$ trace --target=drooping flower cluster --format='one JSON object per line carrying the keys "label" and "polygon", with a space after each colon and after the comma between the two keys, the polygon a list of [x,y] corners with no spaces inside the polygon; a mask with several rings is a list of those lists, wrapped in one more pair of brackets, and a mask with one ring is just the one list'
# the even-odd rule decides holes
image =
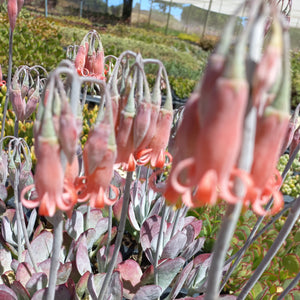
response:
{"label": "drooping flower cluster", "polygon": [[[267,6],[268,10],[260,9],[259,14],[264,14],[267,10],[271,14],[273,21],[271,29],[271,36],[257,65],[251,73],[246,64],[247,39],[248,33],[253,31],[251,18],[248,22],[245,31],[236,44],[233,51],[229,51],[229,44],[227,40],[233,31],[232,23],[228,25],[227,32],[223,37],[217,50],[211,55],[204,75],[201,82],[187,102],[175,140],[173,165],[164,190],[164,195],[168,203],[178,205],[181,200],[190,207],[195,207],[207,204],[215,204],[219,197],[231,203],[235,203],[240,200],[233,191],[233,183],[236,177],[240,178],[244,184],[247,191],[243,200],[245,206],[251,205],[254,211],[260,214],[265,214],[264,206],[273,194],[273,202],[272,213],[278,212],[283,204],[283,198],[278,189],[282,179],[276,170],[276,164],[279,157],[287,129],[289,116],[288,112],[289,92],[288,42],[282,40],[285,36],[281,18],[274,6],[262,2],[260,7]],[[246,173],[238,169],[238,160],[242,143],[244,119],[251,107],[256,107],[257,113],[257,125],[252,167],[250,173]],[[247,80],[246,73],[251,74],[251,78]]]}
{"label": "drooping flower cluster", "polygon": [[40,75],[39,68],[43,75],[47,76],[45,69],[40,66],[35,66],[31,68],[27,66],[22,66],[18,68],[13,77],[12,82],[9,93],[9,98],[12,104],[15,113],[18,120],[22,122],[30,117],[35,110],[38,103],[40,99],[40,94],[42,91],[42,86],[43,76]]}
{"label": "drooping flower cluster", "polygon": [[[169,138],[173,115],[172,99],[167,75],[164,67],[159,60],[143,59],[140,54],[136,54],[130,51],[126,51],[119,57],[114,70],[110,78],[110,84],[112,99],[114,122],[118,152],[116,163],[122,164],[126,170],[134,170],[136,164],[143,165],[148,163],[154,168],[162,168],[165,164],[166,156],[170,157],[166,150]],[[152,64],[157,65],[158,69],[155,82],[151,93],[144,69],[144,64]],[[161,107],[162,97],[162,89],[166,89],[166,98],[165,103]],[[118,77],[121,67],[122,67],[120,80]],[[130,65],[130,59],[134,58],[134,62]]]}
{"label": "drooping flower cluster", "polygon": [[104,68],[105,61],[104,58],[104,50],[102,44],[101,39],[98,33],[94,29],[86,34],[81,43],[80,46],[75,46],[74,49],[75,51],[77,48],[77,53],[72,54],[70,58],[74,61],[75,67],[77,71],[80,76],[87,76],[94,77],[101,80],[105,79]]}
{"label": "drooping flower cluster", "polygon": [[[57,208],[64,211],[70,216],[73,207],[77,202],[77,193],[74,186],[74,181],[78,173],[77,159],[76,155],[78,136],[81,129],[71,109],[62,83],[58,76],[59,68],[52,73],[44,90],[43,100],[40,103],[34,127],[35,147],[35,152],[37,160],[34,177],[34,185],[30,185],[23,189],[21,196],[21,200],[24,206],[31,208],[39,206],[39,211],[40,215],[53,216]],[[34,186],[37,193],[37,198],[26,200],[27,193],[33,189]],[[62,155],[65,159],[61,159]]]}

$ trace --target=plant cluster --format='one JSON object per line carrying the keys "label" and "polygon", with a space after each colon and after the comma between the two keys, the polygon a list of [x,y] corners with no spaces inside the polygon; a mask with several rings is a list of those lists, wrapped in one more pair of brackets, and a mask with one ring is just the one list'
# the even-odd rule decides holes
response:
{"label": "plant cluster", "polygon": [[[145,58],[144,53],[127,50],[105,56],[101,38],[95,30],[85,33],[80,44],[67,46],[67,58],[48,74],[43,67],[22,65],[12,72],[14,34],[22,3],[10,0],[7,5],[9,24],[9,55],[6,82],[0,78],[4,95],[0,144],[0,203],[1,225],[0,241],[1,297],[11,299],[170,299],[238,299],[268,297],[276,293],[279,299],[298,296],[295,285],[299,279],[299,236],[296,226],[300,211],[300,197],[286,204],[279,190],[287,173],[298,170],[295,160],[300,147],[298,121],[299,108],[291,118],[289,112],[290,83],[289,56],[289,39],[286,21],[274,4],[259,0],[245,3],[250,16],[244,30],[232,44],[236,23],[235,16],[230,20],[216,49],[210,57],[202,78],[190,96],[185,107],[173,112],[172,93],[166,66],[156,58]],[[279,156],[290,147],[289,159],[281,175],[276,168]],[[88,95],[98,97],[100,105],[89,111],[85,103]],[[208,205],[217,216],[213,222],[205,211]],[[22,138],[20,132],[26,134],[31,126],[33,130],[32,138]],[[262,48],[265,30],[270,30],[270,38]],[[274,277],[267,269],[270,264],[280,274]],[[232,278],[238,277],[245,281],[241,287]],[[261,235],[268,230],[266,239]]]}

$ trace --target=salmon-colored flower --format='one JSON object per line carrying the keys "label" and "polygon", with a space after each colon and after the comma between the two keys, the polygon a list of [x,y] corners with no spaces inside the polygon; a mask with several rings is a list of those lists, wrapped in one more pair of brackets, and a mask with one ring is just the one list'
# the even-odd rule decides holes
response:
{"label": "salmon-colored flower", "polygon": [[[283,199],[281,194],[278,190],[281,181],[281,177],[276,168],[276,167],[281,150],[283,141],[287,130],[289,119],[288,114],[285,115],[280,112],[270,108],[264,115],[258,118],[254,152],[253,157],[253,162],[250,174],[252,181],[253,181],[252,186],[248,187],[248,191],[245,198],[246,206],[249,200],[253,207],[253,208],[258,214],[262,215],[266,213],[263,207],[269,200],[271,194],[274,196],[274,202],[271,212],[271,214],[278,212],[282,207],[283,203]],[[276,131],[276,138],[272,135]]]}
{"label": "salmon-colored flower", "polygon": [[16,116],[19,121],[24,121],[25,117],[25,113],[26,103],[24,98],[22,98],[21,93],[20,85],[16,82],[15,83],[13,79],[12,87],[11,85],[10,90],[9,97],[13,107],[14,113],[15,111]]}
{"label": "salmon-colored flower", "polygon": [[79,49],[76,56],[74,64],[75,64],[75,67],[79,75],[84,75],[85,73],[85,71],[84,70],[87,57],[89,46],[89,44],[83,41],[83,42],[79,47]]}
{"label": "salmon-colored flower", "polygon": [[17,0],[8,0],[7,4],[7,8],[9,20],[11,31],[15,31],[14,30],[16,24],[16,21],[18,13],[18,4]]}
{"label": "salmon-colored flower", "polygon": [[113,126],[112,112],[110,100],[111,99],[107,98],[106,108],[99,124],[96,124],[95,128],[90,133],[87,141],[83,150],[83,156],[85,175],[86,179],[85,187],[78,196],[79,200],[82,201],[89,200],[90,206],[98,208],[103,208],[105,204],[112,205],[117,199],[119,193],[115,193],[115,199],[110,199],[106,194],[110,185],[110,182],[113,176],[113,169],[116,158],[116,149],[115,134]]}
{"label": "salmon-colored flower", "polygon": [[278,19],[276,17],[272,23],[272,35],[260,62],[257,65],[254,75],[252,85],[253,83],[253,90],[252,97],[254,106],[259,107],[259,112],[262,112],[266,104],[266,94],[275,83],[280,73],[282,61],[282,53],[283,49],[282,44],[282,30]]}

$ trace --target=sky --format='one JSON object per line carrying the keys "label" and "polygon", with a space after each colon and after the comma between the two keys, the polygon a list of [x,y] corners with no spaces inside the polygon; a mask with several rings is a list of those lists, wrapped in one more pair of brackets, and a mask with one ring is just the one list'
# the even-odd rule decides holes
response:
{"label": "sky", "polygon": [[[151,0],[133,0],[133,6],[134,8],[136,4],[139,3],[141,4],[141,10],[150,10]],[[179,20],[180,20],[181,16],[182,9],[176,7],[172,7],[171,9],[171,13],[173,16]],[[116,6],[122,4],[123,4],[123,0],[108,0],[108,5],[110,6],[114,5]],[[158,9],[158,5],[157,3],[153,3],[153,9]]]}

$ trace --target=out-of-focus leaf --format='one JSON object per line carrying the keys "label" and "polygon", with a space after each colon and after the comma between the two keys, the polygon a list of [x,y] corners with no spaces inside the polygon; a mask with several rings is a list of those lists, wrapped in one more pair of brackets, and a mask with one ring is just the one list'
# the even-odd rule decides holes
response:
{"label": "out-of-focus leaf", "polygon": [[33,209],[31,212],[28,222],[27,229],[27,233],[29,237],[30,237],[33,231],[37,216],[37,213],[36,209]]}
{"label": "out-of-focus leaf", "polygon": [[300,263],[299,259],[296,254],[292,254],[292,253],[283,257],[282,260],[283,266],[288,270],[289,274],[295,274],[299,273],[300,269]]}
{"label": "out-of-focus leaf", "polygon": [[[103,215],[101,210],[99,209],[91,209],[89,216],[88,224],[88,228],[85,229],[94,228],[95,228],[97,223],[99,222],[99,220],[103,218]],[[87,215],[85,212],[84,217],[87,217]]]}

